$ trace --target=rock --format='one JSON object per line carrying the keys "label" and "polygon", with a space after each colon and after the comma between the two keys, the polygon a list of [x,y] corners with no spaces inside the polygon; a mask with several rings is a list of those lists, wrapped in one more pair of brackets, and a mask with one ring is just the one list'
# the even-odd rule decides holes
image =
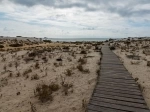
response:
{"label": "rock", "polygon": [[147,66],[150,66],[150,61],[147,61]]}

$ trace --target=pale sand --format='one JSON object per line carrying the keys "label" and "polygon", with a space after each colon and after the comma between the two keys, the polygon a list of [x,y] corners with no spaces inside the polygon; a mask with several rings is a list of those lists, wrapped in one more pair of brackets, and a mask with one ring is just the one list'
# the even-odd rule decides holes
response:
{"label": "pale sand", "polygon": [[[30,61],[30,62],[26,64],[26,63],[23,59],[28,56],[26,55],[27,51],[26,50],[18,51],[15,56],[15,53],[4,52],[0,52],[2,56],[3,53],[6,60],[5,62],[2,61],[2,57],[0,56],[0,72],[1,70],[0,78],[1,82],[0,83],[0,95],[0,112],[31,112],[31,107],[29,102],[31,102],[36,108],[37,112],[84,112],[86,108],[83,108],[83,99],[85,102],[85,106],[88,103],[96,83],[97,77],[96,71],[99,69],[99,65],[96,63],[98,62],[100,58],[100,54],[99,52],[95,52],[92,50],[93,48],[88,51],[91,52],[86,55],[89,56],[94,56],[92,57],[88,57],[87,60],[87,64],[84,65],[84,69],[85,68],[89,69],[90,73],[83,73],[79,71],[76,67],[77,66],[79,62],[78,61],[79,58],[85,56],[82,54],[77,54],[79,53],[81,49],[77,47],[71,49],[76,52],[75,53],[76,57],[70,56],[70,52],[63,52],[59,50],[55,50],[54,52],[47,52],[43,53],[41,57],[37,57],[34,59],[37,59],[40,65],[40,69],[35,69],[34,66],[36,62],[34,61]],[[34,96],[34,91],[38,83],[39,84],[43,82],[47,84],[51,84],[53,82],[60,85],[60,89],[52,94],[53,98],[54,98],[53,101],[49,101],[45,103],[41,103],[38,99],[38,98]],[[62,92],[61,81],[61,76],[65,78],[65,82],[73,84],[73,91],[66,95]],[[54,66],[54,62],[58,63],[59,62],[55,60],[62,55],[63,62],[62,60],[62,66],[56,67]],[[29,68],[33,69],[31,73],[29,73],[29,78],[27,79],[21,75],[27,69],[31,69]],[[65,75],[65,73],[64,73],[66,69],[72,69],[72,70],[74,74],[70,77]],[[36,74],[40,77],[39,80],[31,80],[31,76],[33,75]],[[42,59],[41,58],[45,56],[48,58],[48,62],[44,63]],[[19,68],[18,66],[17,71],[15,67],[15,62],[19,62]],[[17,77],[16,76],[16,75],[18,71],[20,72],[21,76]],[[12,77],[8,76],[10,71],[12,71]],[[9,63],[12,63],[12,67],[8,67]],[[6,71],[5,73],[4,67],[6,64]],[[17,92],[20,92],[20,95],[17,95]],[[47,70],[47,77],[45,74]],[[73,61],[68,61],[71,59]],[[24,56],[22,59],[22,55]],[[48,57],[50,56],[51,58]]]}
{"label": "pale sand", "polygon": [[[146,42],[146,44],[143,40],[141,44],[138,42],[134,42],[133,44],[133,42],[130,44],[134,47],[130,47],[130,48],[129,52],[126,47],[126,50],[121,50],[121,48],[117,48],[114,52],[118,57],[119,55],[119,57],[123,63],[124,65],[131,74],[134,79],[137,79],[138,77],[138,81],[137,81],[141,86],[143,89],[143,93],[142,91],[145,100],[149,108],[150,108],[150,67],[148,66],[147,65],[147,61],[150,61],[150,55],[147,55],[147,56],[144,54],[143,53],[144,48],[141,48],[141,46],[142,44],[142,46],[149,45],[149,42]],[[127,56],[125,56],[130,54],[133,54],[141,56],[140,59],[141,60],[135,60],[127,58]],[[117,42],[122,46],[123,46],[125,45],[121,42]],[[130,50],[134,48],[139,48],[136,50]],[[135,44],[137,43],[137,45]],[[132,63],[134,64],[131,64]]]}

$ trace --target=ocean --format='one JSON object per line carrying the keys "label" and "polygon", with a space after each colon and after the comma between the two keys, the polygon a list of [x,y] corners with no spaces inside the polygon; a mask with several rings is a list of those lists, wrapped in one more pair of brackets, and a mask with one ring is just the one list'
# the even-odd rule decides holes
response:
{"label": "ocean", "polygon": [[71,42],[82,41],[105,41],[111,39],[109,38],[47,38],[47,40],[50,40],[54,42],[59,41]]}

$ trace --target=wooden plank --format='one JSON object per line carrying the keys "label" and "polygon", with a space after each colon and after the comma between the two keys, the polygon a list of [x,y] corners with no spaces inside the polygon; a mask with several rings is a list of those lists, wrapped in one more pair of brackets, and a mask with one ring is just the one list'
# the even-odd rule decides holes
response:
{"label": "wooden plank", "polygon": [[[89,104],[87,108],[89,109],[87,110],[94,110],[98,112],[126,112],[126,111],[112,108],[105,107],[103,106],[99,106],[91,104],[90,105]],[[87,111],[89,112],[91,111]]]}
{"label": "wooden plank", "polygon": [[107,103],[98,101],[93,101],[89,104],[98,105],[96,106],[101,106],[109,108],[120,109],[121,110],[133,112],[150,112],[146,109],[143,109],[139,108],[126,106],[122,105],[116,104]]}
{"label": "wooden plank", "polygon": [[118,83],[112,82],[102,81],[97,83],[99,84],[98,85],[100,84],[98,83],[102,84],[111,85],[117,85],[125,87],[128,86],[133,87],[137,87],[138,88],[136,84],[130,84]]}
{"label": "wooden plank", "polygon": [[100,75],[98,78],[97,85],[96,85],[93,93],[89,103],[87,109],[88,112],[150,112],[145,102],[141,92],[137,84],[130,73],[127,70],[124,66],[123,64],[117,56],[110,50],[108,46],[104,46],[101,51],[103,55],[102,55],[100,71]]}
{"label": "wooden plank", "polygon": [[[134,84],[136,83],[132,82],[121,80],[123,81],[119,80],[104,80],[106,83],[106,81],[109,82],[121,83],[128,84]],[[101,80],[98,80],[98,82],[101,82]]]}
{"label": "wooden plank", "polygon": [[107,70],[111,69],[109,70],[121,71],[126,71],[126,69],[124,68],[112,68],[111,67],[109,68],[104,67],[106,68],[102,67],[101,67],[101,70]]}
{"label": "wooden plank", "polygon": [[137,84],[133,84],[123,83],[112,82],[104,81],[99,81],[98,84],[99,86],[99,82],[101,84],[110,84],[114,85],[112,84],[116,85],[114,84],[119,85],[126,86],[137,87],[138,85]]}
{"label": "wooden plank", "polygon": [[117,75],[112,74],[110,75],[101,75],[100,79],[101,77],[102,79],[105,78],[112,78],[115,79],[113,78],[117,79],[121,79],[134,80],[133,78],[125,76]]}
{"label": "wooden plank", "polygon": [[112,63],[106,62],[108,63],[104,62],[102,63],[101,61],[101,64],[106,65],[110,65],[111,63],[112,67],[114,65],[124,65],[121,63]]}
{"label": "wooden plank", "polygon": [[[126,81],[135,83],[135,80],[126,78],[117,78],[113,77],[113,75],[111,75],[111,77],[100,77],[100,79],[105,80],[109,80],[114,81],[112,80],[119,81]],[[113,78],[111,78],[112,76]]]}
{"label": "wooden plank", "polygon": [[142,96],[142,94],[138,92],[139,93],[135,92],[132,92],[119,90],[115,90],[115,91],[111,88],[112,89],[102,88],[95,88],[95,92],[97,90],[102,91],[111,92],[125,94],[129,94],[138,96]]}
{"label": "wooden plank", "polygon": [[96,97],[101,97],[111,99],[123,101],[132,102],[136,103],[145,104],[145,101],[143,100],[130,98],[123,97],[111,95],[102,94],[94,93],[93,96]]}
{"label": "wooden plank", "polygon": [[122,89],[122,87],[130,89],[135,89],[139,90],[139,87],[135,86],[129,86],[125,85],[127,86],[123,85],[116,84],[104,83],[98,83],[98,85],[106,86],[115,87],[121,87]]}
{"label": "wooden plank", "polygon": [[[119,90],[132,92],[140,92],[140,90],[138,89],[132,89],[120,87],[115,87],[114,85],[113,89],[115,90]],[[112,88],[112,87],[105,85],[106,86],[101,85],[97,85],[97,88],[108,88],[106,89]]]}
{"label": "wooden plank", "polygon": [[84,111],[87,112],[101,112],[103,111],[99,111],[95,110],[97,111],[93,110],[89,109],[89,110]]}
{"label": "wooden plank", "polygon": [[147,106],[145,104],[133,103],[134,102],[121,101],[112,99],[102,98],[97,97],[93,97],[92,100],[93,102],[93,100],[96,101],[106,102],[114,104],[118,104],[127,106],[131,107],[135,107],[140,108],[147,109]]}
{"label": "wooden plank", "polygon": [[100,73],[103,73],[105,75],[112,75],[110,74],[117,75],[128,76],[133,77],[127,72],[119,72],[111,71],[113,72],[107,71],[100,71]]}
{"label": "wooden plank", "polygon": [[136,95],[138,96],[129,94],[123,93],[118,93],[114,91],[109,92],[111,91],[107,92],[109,91],[105,91],[95,90],[95,93],[107,95],[111,95],[123,97],[128,98],[139,99],[144,100],[142,96]]}
{"label": "wooden plank", "polygon": [[[111,72],[112,70],[112,72],[115,71],[116,73],[119,72],[127,72],[126,69],[110,69],[109,71]],[[108,70],[108,69],[101,68],[101,72],[107,72]]]}
{"label": "wooden plank", "polygon": [[107,66],[101,66],[101,68],[108,69],[116,69],[114,68],[119,69],[127,69],[125,67],[121,66],[116,66],[118,67],[114,66],[110,66],[106,65]]}
{"label": "wooden plank", "polygon": [[107,62],[101,61],[101,64],[105,64],[118,65],[122,65],[122,63],[121,62],[117,63],[113,62]]}
{"label": "wooden plank", "polygon": [[131,77],[132,79],[132,77],[129,73],[125,72],[108,72],[100,71],[100,73],[107,76],[108,75],[118,75],[127,77]]}
{"label": "wooden plank", "polygon": [[102,69],[101,70],[100,72],[109,73],[124,73],[128,74],[130,73],[125,70],[121,71],[112,70],[112,69],[107,70],[105,69],[106,70]]}
{"label": "wooden plank", "polygon": [[110,82],[101,80],[97,82],[99,83],[97,84],[102,83],[108,83],[113,84],[113,83],[126,86],[131,86],[129,85],[133,86],[132,85],[138,86],[134,83],[132,83],[124,82],[126,83],[122,82]]}

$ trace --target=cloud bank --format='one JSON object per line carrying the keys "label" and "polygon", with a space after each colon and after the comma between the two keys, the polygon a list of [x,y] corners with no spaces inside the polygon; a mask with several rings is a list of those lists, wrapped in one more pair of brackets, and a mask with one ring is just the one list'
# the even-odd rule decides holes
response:
{"label": "cloud bank", "polygon": [[[124,1],[118,0],[64,0],[0,0],[0,24],[2,24],[0,27],[0,33],[3,35],[14,35],[20,34],[30,36],[30,35],[37,36],[42,37],[40,36],[56,37],[60,38],[61,37],[91,37],[89,38],[98,37],[115,37],[140,36],[149,36],[150,34],[148,30],[150,26],[150,0],[128,0]],[[24,27],[30,27],[28,32]],[[22,25],[22,31],[20,29]],[[10,25],[15,25],[11,27]]]}

